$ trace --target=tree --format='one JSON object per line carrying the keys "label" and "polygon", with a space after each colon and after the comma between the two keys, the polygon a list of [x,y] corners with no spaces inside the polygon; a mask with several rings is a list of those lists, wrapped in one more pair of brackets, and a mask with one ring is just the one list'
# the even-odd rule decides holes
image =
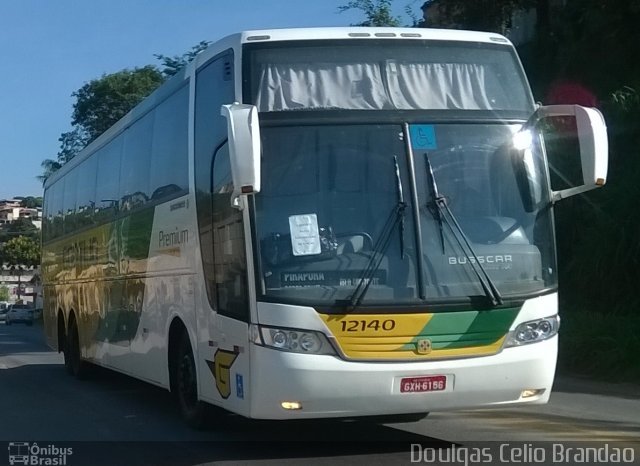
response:
{"label": "tree", "polygon": [[43,199],[44,198],[40,197],[26,196],[28,197],[20,198],[20,203],[22,207],[27,208],[35,208],[42,207],[43,205]]}
{"label": "tree", "polygon": [[549,0],[476,0],[472,1],[464,0],[427,0],[423,6],[425,21],[419,26],[438,27],[457,27],[457,28],[505,33],[509,28],[514,12],[536,7],[538,3],[545,3]]}
{"label": "tree", "polygon": [[5,264],[14,270],[18,276],[18,299],[20,299],[20,292],[21,288],[20,279],[23,269],[36,266],[40,263],[40,248],[38,243],[32,239],[24,236],[19,236],[6,242],[0,249],[0,263]]}
{"label": "tree", "polygon": [[0,285],[0,301],[5,301],[5,302],[9,300],[9,288],[5,285]]}
{"label": "tree", "polygon": [[41,164],[44,172],[37,178],[43,182],[94,140],[126,114],[165,81],[169,77],[175,74],[210,44],[206,41],[202,41],[180,56],[169,57],[164,55],[154,55],[163,65],[162,71],[152,64],[139,68],[127,69],[100,77],[89,82],[71,95],[77,99],[73,105],[72,122],[73,127],[70,131],[62,133],[59,139],[60,149],[55,159],[45,159]]}
{"label": "tree", "polygon": [[0,244],[21,236],[27,237],[35,241],[38,241],[40,233],[29,218],[20,217],[2,228],[0,231]]}
{"label": "tree", "polygon": [[365,14],[366,20],[360,23],[354,24],[354,26],[379,27],[397,27],[402,25],[400,18],[392,15],[391,10],[391,6],[394,0],[350,0],[347,4],[339,7],[337,11],[342,12],[350,10],[360,10]]}
{"label": "tree", "polygon": [[58,163],[63,164],[70,160],[90,142],[90,137],[87,131],[84,127],[84,125],[77,125],[75,128],[68,132],[62,133],[58,140],[60,143],[60,149],[57,156]]}
{"label": "tree", "polygon": [[194,46],[187,52],[180,56],[175,56],[171,57],[160,54],[155,54],[154,57],[161,61],[163,67],[160,71],[166,76],[173,76],[197,56],[201,52],[209,46],[211,42],[209,41],[202,41]]}
{"label": "tree", "polygon": [[73,127],[70,131],[62,133],[58,140],[61,144],[56,159],[45,159],[41,164],[44,172],[37,178],[43,182],[70,160],[85,147],[115,123],[164,82],[165,77],[155,66],[149,65],[143,68],[127,69],[111,74],[106,74],[85,84],[71,95],[77,99],[73,105],[72,122]]}
{"label": "tree", "polygon": [[9,266],[21,266],[30,267],[37,266],[40,262],[40,248],[38,243],[31,238],[24,236],[18,236],[7,241],[0,249],[0,261]]}
{"label": "tree", "polygon": [[43,169],[43,173],[36,178],[44,184],[47,179],[54,173],[62,167],[62,163],[52,159],[46,159],[41,162],[41,166]]}
{"label": "tree", "polygon": [[102,76],[87,83],[71,95],[77,99],[73,106],[72,124],[79,131],[67,139],[61,138],[63,149],[67,147],[71,148],[75,147],[78,137],[84,138],[86,132],[86,142],[88,143],[94,140],[121,118],[166,80],[161,72],[154,66],[149,65],[142,68],[128,69]]}

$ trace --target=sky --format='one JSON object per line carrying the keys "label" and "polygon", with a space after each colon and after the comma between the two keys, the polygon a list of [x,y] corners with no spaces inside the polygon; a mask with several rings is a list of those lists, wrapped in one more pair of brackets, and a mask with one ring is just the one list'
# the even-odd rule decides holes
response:
{"label": "sky", "polygon": [[364,20],[362,13],[352,10],[338,14],[338,6],[346,4],[345,0],[0,0],[0,200],[18,196],[42,196],[42,186],[36,177],[42,173],[41,163],[45,158],[56,159],[60,134],[71,129],[72,93],[91,80],[122,69],[159,63],[153,54],[181,55],[202,40],[215,41],[227,35],[244,30],[285,27],[346,26]]}

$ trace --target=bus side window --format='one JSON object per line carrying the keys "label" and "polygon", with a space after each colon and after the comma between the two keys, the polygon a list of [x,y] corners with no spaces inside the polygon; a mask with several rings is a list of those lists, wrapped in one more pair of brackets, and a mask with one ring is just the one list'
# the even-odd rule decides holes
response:
{"label": "bus side window", "polygon": [[212,185],[212,158],[227,138],[227,122],[221,114],[221,105],[235,102],[235,80],[226,81],[229,70],[233,71],[233,50],[228,50],[215,57],[207,64],[197,71],[196,77],[194,139],[194,179],[196,198],[196,206],[201,247],[201,254],[205,279],[207,295],[211,307],[217,309],[216,286],[217,282],[213,248]]}
{"label": "bus side window", "polygon": [[214,155],[212,179],[212,197],[214,261],[215,290],[217,310],[220,314],[246,321],[249,319],[246,255],[242,215],[241,211],[231,207],[231,196],[233,189],[228,146],[225,142]]}

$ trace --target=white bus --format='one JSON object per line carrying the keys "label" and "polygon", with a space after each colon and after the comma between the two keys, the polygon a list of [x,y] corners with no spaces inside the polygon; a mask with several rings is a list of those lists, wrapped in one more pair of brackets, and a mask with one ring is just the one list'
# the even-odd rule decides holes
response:
{"label": "white bus", "polygon": [[[513,45],[501,35],[450,30],[386,28],[331,28],[249,31],[227,37],[214,44],[49,179],[45,187],[43,256],[45,333],[51,347],[63,352],[68,371],[80,376],[89,362],[125,373],[175,392],[185,420],[198,426],[209,403],[250,418],[279,419],[379,416],[413,419],[432,411],[547,402],[554,377],[559,326],[552,204],[564,197],[605,184],[607,168],[606,128],[599,111],[576,106],[536,107]],[[570,124],[578,140],[582,182],[559,192],[551,189],[545,129],[555,116]]]}

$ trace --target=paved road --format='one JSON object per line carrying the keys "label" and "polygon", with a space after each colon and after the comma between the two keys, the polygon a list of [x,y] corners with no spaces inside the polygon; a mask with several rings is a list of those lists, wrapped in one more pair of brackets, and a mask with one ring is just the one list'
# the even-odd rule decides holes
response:
{"label": "paved road", "polygon": [[[0,440],[7,442],[38,442],[39,447],[50,445],[70,445],[75,448],[75,456],[68,459],[67,464],[145,464],[274,464],[411,464],[410,444],[449,451],[454,442],[459,449],[490,445],[496,452],[497,444],[474,444],[482,441],[505,442],[518,448],[540,441],[560,442],[585,441],[635,448],[634,464],[640,464],[640,391],[634,386],[614,385],[560,378],[548,406],[495,410],[479,410],[451,413],[434,413],[425,420],[410,424],[378,425],[361,422],[328,421],[285,422],[248,421],[222,415],[214,426],[203,432],[192,431],[181,423],[170,395],[165,391],[110,371],[97,369],[89,380],[77,381],[65,373],[60,355],[51,352],[44,344],[40,326],[5,326],[0,323]],[[7,461],[0,441],[0,465]],[[544,464],[553,464],[548,453]],[[106,443],[68,443],[93,441]]]}

